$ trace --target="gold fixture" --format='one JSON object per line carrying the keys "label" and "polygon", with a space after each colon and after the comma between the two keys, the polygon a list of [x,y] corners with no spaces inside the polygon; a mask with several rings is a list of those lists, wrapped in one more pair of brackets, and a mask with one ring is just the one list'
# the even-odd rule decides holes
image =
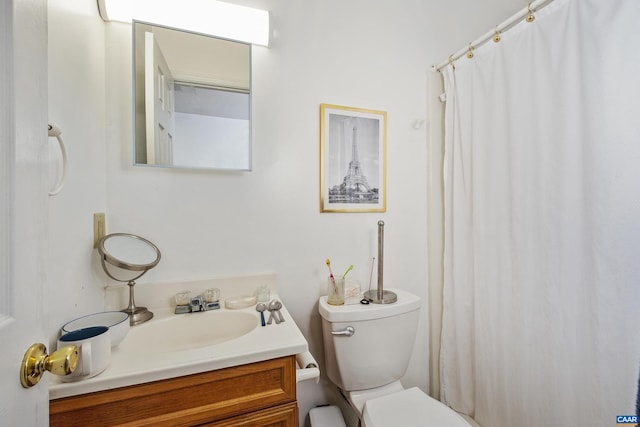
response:
{"label": "gold fixture", "polygon": [[93,213],[94,229],[94,248],[97,248],[99,241],[105,236],[106,232],[106,228],[105,213]]}
{"label": "gold fixture", "polygon": [[41,343],[34,344],[25,352],[21,366],[20,379],[21,383],[24,388],[29,388],[35,385],[40,381],[45,371],[49,371],[53,374],[63,376],[73,373],[77,365],[78,359],[78,346],[68,346],[58,350],[48,356],[45,345]]}
{"label": "gold fixture", "polygon": [[526,17],[526,22],[532,23],[535,19],[534,10],[531,9],[531,3],[529,3],[528,7],[527,5],[528,11],[528,13]]}
{"label": "gold fixture", "polygon": [[493,40],[496,44],[497,43],[501,41],[501,32],[499,31],[498,30],[496,26],[495,30],[495,34],[493,38]]}
{"label": "gold fixture", "polygon": [[468,59],[472,59],[474,56],[474,52],[473,54],[474,47],[470,44],[468,46],[468,50],[466,55]]}

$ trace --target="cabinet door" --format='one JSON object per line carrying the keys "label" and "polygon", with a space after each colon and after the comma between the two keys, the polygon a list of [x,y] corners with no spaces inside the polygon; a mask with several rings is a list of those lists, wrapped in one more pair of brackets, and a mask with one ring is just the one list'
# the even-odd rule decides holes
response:
{"label": "cabinet door", "polygon": [[203,424],[203,426],[216,427],[298,427],[298,417],[297,404],[294,402],[288,404],[259,411],[208,424]]}
{"label": "cabinet door", "polygon": [[[136,425],[134,426],[170,427],[202,425],[204,423],[221,422],[264,411],[266,415],[273,415],[269,410],[296,403],[295,356],[281,358],[193,375],[54,400],[50,402],[50,427]],[[229,424],[234,425],[255,425],[261,427],[280,424],[257,423],[253,424]],[[289,426],[297,424],[281,424]]]}

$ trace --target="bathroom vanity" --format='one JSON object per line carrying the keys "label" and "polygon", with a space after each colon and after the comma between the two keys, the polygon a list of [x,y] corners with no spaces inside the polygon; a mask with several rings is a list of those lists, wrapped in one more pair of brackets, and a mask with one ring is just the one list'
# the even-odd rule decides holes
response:
{"label": "bathroom vanity", "polygon": [[50,375],[50,426],[92,425],[179,426],[205,425],[210,426],[297,426],[296,375],[303,371],[297,368],[296,356],[308,352],[308,343],[284,306],[281,310],[285,321],[279,324],[260,326],[260,316],[253,306],[240,309],[227,309],[223,306],[220,310],[186,314],[174,314],[172,308],[154,309],[154,319],[132,328],[123,341],[112,349],[110,366],[98,376],[68,384]]}
{"label": "bathroom vanity", "polygon": [[180,377],[53,400],[50,403],[50,426],[97,425],[182,426],[204,425],[217,426],[298,426],[296,394],[296,366],[295,355]]}

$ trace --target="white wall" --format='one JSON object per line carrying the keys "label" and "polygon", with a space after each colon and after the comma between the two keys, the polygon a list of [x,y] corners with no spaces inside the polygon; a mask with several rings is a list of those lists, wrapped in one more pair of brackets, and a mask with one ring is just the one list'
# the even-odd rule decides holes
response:
{"label": "white wall", "polygon": [[[108,282],[101,271],[92,244],[92,213],[106,210],[108,232],[133,232],[148,238],[158,245],[164,254],[161,263],[138,282],[165,282],[273,271],[279,275],[280,295],[309,342],[312,353],[323,362],[321,331],[316,301],[323,290],[327,256],[338,271],[355,264],[352,274],[367,285],[371,258],[376,255],[376,222],[385,220],[385,286],[405,289],[427,299],[427,125],[414,130],[413,122],[426,119],[425,87],[427,69],[527,4],[519,0],[497,0],[481,9],[474,0],[439,1],[407,0],[400,2],[357,0],[296,1],[248,0],[234,2],[270,10],[273,34],[270,48],[253,48],[253,172],[243,173],[195,172],[131,166],[131,57],[130,26],[100,21],[94,0],[75,1],[49,0],[50,118],[62,127],[68,148],[70,166],[65,190],[50,202],[51,256],[51,332],[76,315],[101,309],[103,302],[102,286]],[[319,213],[319,103],[328,103],[381,110],[388,112],[387,213]],[[422,309],[420,330],[405,385],[428,386],[427,305]],[[320,386],[305,384],[300,388],[301,410],[336,399],[335,388],[323,380]]]}
{"label": "white wall", "polygon": [[[89,0],[80,1],[48,0],[49,66],[49,120],[61,128],[68,155],[68,167],[66,181],[62,190],[57,196],[49,197],[49,264],[50,334],[53,343],[58,328],[67,321],[84,314],[102,310],[103,304],[103,274],[93,248],[93,213],[106,211],[105,126],[105,102],[104,23],[97,14],[96,2]],[[55,139],[50,138],[53,153],[55,153]]]}

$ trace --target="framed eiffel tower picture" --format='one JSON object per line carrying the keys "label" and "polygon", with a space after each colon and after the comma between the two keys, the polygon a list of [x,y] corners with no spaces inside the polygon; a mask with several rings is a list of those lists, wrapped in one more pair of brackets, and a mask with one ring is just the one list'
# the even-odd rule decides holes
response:
{"label": "framed eiffel tower picture", "polygon": [[321,104],[320,131],[320,204],[321,212],[386,212],[386,135],[387,131],[386,112],[373,110],[327,104]]}

